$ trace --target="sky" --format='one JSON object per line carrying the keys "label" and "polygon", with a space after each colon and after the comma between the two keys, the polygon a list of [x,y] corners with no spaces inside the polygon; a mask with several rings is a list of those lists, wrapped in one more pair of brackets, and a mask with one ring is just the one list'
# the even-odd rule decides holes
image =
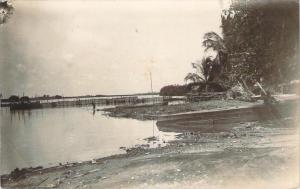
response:
{"label": "sky", "polygon": [[15,9],[7,23],[0,26],[0,93],[7,97],[13,94],[34,96],[47,94],[52,95],[57,94],[67,96],[75,95],[116,94],[124,94],[146,92],[150,92],[150,72],[152,73],[153,91],[159,91],[162,86],[174,84],[184,84],[184,78],[187,73],[193,71],[190,63],[200,59],[204,56],[204,49],[202,43],[204,33],[214,31],[221,34],[220,23],[221,0],[166,0],[156,1],[144,0],[140,1],[130,0],[74,1],[70,0],[58,1],[34,0],[36,1],[14,0],[13,4]]}

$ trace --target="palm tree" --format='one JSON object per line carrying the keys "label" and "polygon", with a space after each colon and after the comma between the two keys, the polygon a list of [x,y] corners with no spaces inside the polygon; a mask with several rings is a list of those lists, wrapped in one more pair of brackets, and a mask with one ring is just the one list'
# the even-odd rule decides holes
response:
{"label": "palm tree", "polygon": [[223,40],[222,37],[220,37],[217,33],[210,31],[212,32],[208,32],[204,34],[202,45],[206,48],[205,51],[208,51],[206,50],[211,49],[218,52],[221,51],[226,51],[226,48]]}
{"label": "palm tree", "polygon": [[213,32],[209,32],[204,34],[202,45],[205,47],[205,51],[207,51],[210,49],[217,52],[217,54],[213,61],[212,70],[214,74],[214,79],[217,79],[220,75],[222,71],[223,68],[226,68],[227,56],[227,49],[225,45],[224,41],[217,33]]}
{"label": "palm tree", "polygon": [[227,59],[228,51],[226,47],[223,39],[217,33],[213,32],[209,32],[204,35],[204,40],[202,43],[205,48],[205,51],[212,49],[212,50],[217,52],[217,54],[213,61],[212,67],[211,70],[211,78],[215,80],[219,80],[218,83],[222,83],[226,85],[227,84],[223,81],[225,80],[229,81],[228,80],[232,82],[233,80],[239,82],[237,83],[241,83],[245,90],[246,91],[251,95],[252,93],[249,89],[244,79],[241,75],[236,76],[231,73],[227,68],[228,67],[227,63]]}
{"label": "palm tree", "polygon": [[211,74],[212,69],[213,61],[210,56],[205,58],[204,57],[200,63],[200,61],[196,61],[196,63],[192,63],[192,67],[196,70],[195,73],[188,73],[186,77],[184,79],[186,82],[190,80],[191,81],[194,83],[201,83],[205,85],[205,90],[207,93],[208,89],[208,85],[209,81],[211,81],[213,76]]}

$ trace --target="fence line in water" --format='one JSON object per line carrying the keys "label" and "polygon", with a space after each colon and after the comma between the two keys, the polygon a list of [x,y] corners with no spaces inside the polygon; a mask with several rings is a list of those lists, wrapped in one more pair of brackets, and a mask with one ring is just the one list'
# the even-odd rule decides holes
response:
{"label": "fence line in water", "polygon": [[43,102],[41,103],[43,107],[54,107],[73,106],[83,106],[92,105],[92,103],[94,103],[100,105],[109,105],[126,104],[130,104],[147,103],[151,103],[154,101],[155,103],[159,103],[163,102],[163,97],[144,98],[130,97],[123,97],[119,98],[113,98],[107,99],[103,98],[95,99],[86,99],[66,100],[62,99],[55,101],[47,102]]}

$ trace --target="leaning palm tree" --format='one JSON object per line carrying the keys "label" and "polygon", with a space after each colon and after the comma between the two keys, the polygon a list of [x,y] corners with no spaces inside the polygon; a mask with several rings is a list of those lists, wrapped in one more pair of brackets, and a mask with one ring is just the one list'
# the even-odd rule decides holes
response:
{"label": "leaning palm tree", "polygon": [[210,49],[217,52],[217,54],[213,61],[214,61],[214,71],[217,75],[216,76],[220,75],[222,71],[223,68],[226,67],[227,57],[227,49],[225,45],[224,41],[221,36],[214,32],[209,32],[204,34],[202,45],[205,47],[205,51],[207,51]]}
{"label": "leaning palm tree", "polygon": [[[230,81],[231,79],[231,84],[233,81],[237,81],[237,83],[242,84],[243,87],[247,93],[248,93],[251,97],[252,93],[249,89],[244,79],[241,75],[237,76],[232,75],[232,73],[228,72],[227,67],[228,67],[227,60],[228,51],[225,45],[225,43],[223,39],[217,33],[213,32],[209,32],[205,34],[204,35],[202,44],[205,48],[205,51],[212,49],[212,50],[217,52],[217,54],[213,61],[211,72],[212,77],[211,78],[218,80],[223,80],[224,82],[224,78],[226,78]],[[219,79],[222,78],[223,76],[223,79]]]}
{"label": "leaning palm tree", "polygon": [[202,45],[204,46],[206,51],[209,49],[211,49],[218,52],[221,51],[226,51],[226,48],[223,40],[222,37],[220,37],[217,33],[213,32],[208,32],[204,34]]}
{"label": "leaning palm tree", "polygon": [[205,58],[204,57],[200,63],[200,61],[196,61],[196,63],[192,63],[192,67],[196,70],[195,71],[194,73],[188,73],[186,77],[183,79],[187,82],[188,81],[192,81],[192,83],[201,83],[205,85],[205,90],[207,93],[208,89],[208,85],[209,81],[211,81],[213,76],[211,74],[212,69],[213,61],[210,56]]}

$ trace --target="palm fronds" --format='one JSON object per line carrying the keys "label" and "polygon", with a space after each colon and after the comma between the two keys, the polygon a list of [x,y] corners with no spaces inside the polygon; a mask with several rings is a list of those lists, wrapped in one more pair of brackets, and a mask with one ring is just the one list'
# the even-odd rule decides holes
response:
{"label": "palm fronds", "polygon": [[202,77],[195,73],[188,73],[186,77],[183,79],[187,82],[188,81],[192,81],[194,83],[199,82],[204,80]]}
{"label": "palm fronds", "polygon": [[206,51],[209,49],[213,49],[215,51],[226,51],[226,50],[222,37],[220,37],[217,33],[213,32],[207,32],[209,33],[205,33],[203,39],[204,39],[202,43],[202,44],[205,48],[205,52]]}

